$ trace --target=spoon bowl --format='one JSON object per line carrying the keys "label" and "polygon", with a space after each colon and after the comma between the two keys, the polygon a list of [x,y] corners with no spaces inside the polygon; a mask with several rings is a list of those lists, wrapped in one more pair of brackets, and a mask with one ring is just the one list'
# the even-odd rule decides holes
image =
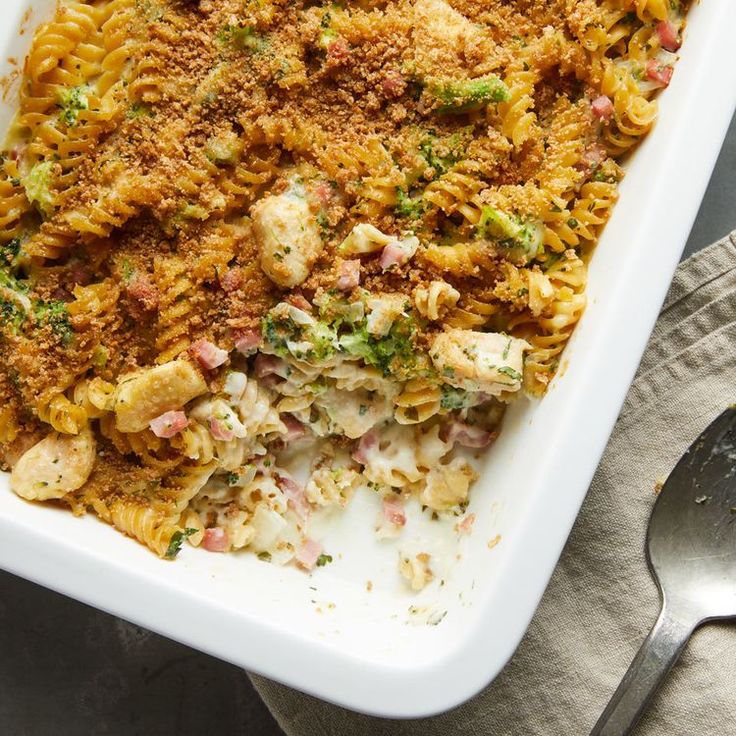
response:
{"label": "spoon bowl", "polygon": [[736,408],[729,408],[713,421],[684,454],[666,481],[654,505],[647,533],[647,559],[661,594],[662,608],[658,619],[603,713],[591,732],[591,736],[625,736],[632,731],[658,687],[679,656],[695,628],[710,620],[736,617]]}

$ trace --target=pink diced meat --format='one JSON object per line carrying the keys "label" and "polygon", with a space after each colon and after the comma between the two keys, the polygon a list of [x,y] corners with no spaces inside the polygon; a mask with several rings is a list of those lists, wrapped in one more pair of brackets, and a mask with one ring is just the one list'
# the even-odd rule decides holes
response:
{"label": "pink diced meat", "polygon": [[655,59],[651,59],[647,62],[646,69],[646,75],[648,79],[655,82],[662,87],[667,87],[672,79],[673,71],[674,71],[672,66],[664,65]]}
{"label": "pink diced meat", "polygon": [[235,434],[234,430],[227,426],[226,422],[211,416],[209,420],[210,431],[214,439],[222,441],[230,441],[235,438]]}
{"label": "pink diced meat", "polygon": [[194,342],[190,348],[192,354],[200,366],[206,370],[211,370],[220,366],[228,359],[228,353],[226,350],[219,348],[211,342],[205,339],[201,339]]}
{"label": "pink diced meat", "polygon": [[360,261],[356,259],[346,260],[341,262],[338,268],[338,276],[336,284],[337,288],[342,291],[350,291],[359,285],[360,281]]}
{"label": "pink diced meat", "polygon": [[488,446],[495,438],[495,434],[487,431],[479,427],[455,420],[447,423],[440,431],[440,437],[446,442],[451,444],[457,443],[464,447],[471,448],[482,448]]}
{"label": "pink diced meat", "polygon": [[391,70],[386,73],[381,83],[381,91],[385,97],[391,99],[399,97],[403,94],[406,89],[407,85],[406,81],[400,72],[395,70]]}
{"label": "pink diced meat", "polygon": [[319,558],[323,551],[323,548],[321,544],[307,538],[295,555],[295,560],[298,565],[308,571],[312,570],[315,566]]}
{"label": "pink diced meat", "polygon": [[678,29],[672,22],[664,20],[660,22],[656,27],[656,32],[662,47],[669,52],[675,52],[680,48],[681,42],[678,36]]}
{"label": "pink diced meat", "polygon": [[222,289],[228,293],[236,291],[242,287],[244,283],[244,275],[242,270],[238,267],[228,269],[219,279]]}
{"label": "pink diced meat", "polygon": [[236,350],[242,354],[247,356],[253,353],[261,346],[262,340],[262,336],[260,330],[248,330],[236,338],[234,345]]}
{"label": "pink diced meat", "polygon": [[290,414],[282,414],[281,419],[286,427],[287,433],[280,438],[287,443],[303,438],[306,433],[306,428],[304,424]]}
{"label": "pink diced meat", "polygon": [[406,249],[401,246],[398,242],[392,242],[384,247],[380,257],[380,266],[384,271],[396,266],[400,266],[405,264],[409,261],[410,256]]}
{"label": "pink diced meat", "polygon": [[160,296],[157,288],[151,282],[147,274],[136,272],[130,279],[126,287],[127,293],[134,299],[140,303],[145,310],[152,311],[158,308]]}
{"label": "pink diced meat", "polygon": [[149,425],[151,430],[158,438],[169,438],[173,437],[188,426],[188,420],[184,411],[168,411],[152,420]]}
{"label": "pink diced meat", "polygon": [[229,548],[229,541],[227,532],[220,527],[214,527],[205,530],[202,545],[205,549],[211,552],[226,552]]}
{"label": "pink diced meat", "polygon": [[378,438],[375,432],[369,431],[361,437],[357,447],[352,454],[352,457],[355,461],[364,465],[369,462],[370,455],[374,449],[378,447]]}
{"label": "pink diced meat", "polygon": [[396,495],[389,495],[383,497],[382,506],[382,511],[384,519],[391,524],[398,526],[404,526],[406,523],[406,516],[404,510],[403,503],[400,497]]}
{"label": "pink diced meat", "polygon": [[321,181],[315,186],[313,191],[322,207],[327,207],[330,203],[334,194],[334,190],[328,181]]}
{"label": "pink diced meat", "polygon": [[350,49],[346,41],[342,38],[338,38],[327,46],[326,52],[327,58],[327,67],[333,67],[345,65],[348,61],[351,55]]}
{"label": "pink diced meat", "polygon": [[601,95],[592,101],[591,105],[594,116],[601,120],[605,121],[609,121],[614,111],[614,107],[610,98],[605,95]]}
{"label": "pink diced meat", "polygon": [[291,507],[302,520],[306,519],[309,514],[310,510],[309,504],[307,500],[304,487],[288,476],[284,475],[278,475],[276,479],[278,486],[287,497],[288,503]]}
{"label": "pink diced meat", "polygon": [[457,524],[456,528],[459,534],[468,534],[470,533],[475,522],[476,518],[475,514],[471,513],[465,516],[462,521]]}

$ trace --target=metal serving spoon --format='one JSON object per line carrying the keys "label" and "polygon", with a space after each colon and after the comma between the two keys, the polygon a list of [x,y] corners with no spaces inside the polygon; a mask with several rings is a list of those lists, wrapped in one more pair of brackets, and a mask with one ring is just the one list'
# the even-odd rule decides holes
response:
{"label": "metal serving spoon", "polygon": [[712,620],[736,617],[736,407],[722,413],[694,442],[680,460],[666,481],[654,505],[647,534],[647,554],[650,567],[660,590],[662,606],[658,619],[601,716],[589,736],[624,736],[631,733],[657,689],[680,655],[693,631],[702,624]]}

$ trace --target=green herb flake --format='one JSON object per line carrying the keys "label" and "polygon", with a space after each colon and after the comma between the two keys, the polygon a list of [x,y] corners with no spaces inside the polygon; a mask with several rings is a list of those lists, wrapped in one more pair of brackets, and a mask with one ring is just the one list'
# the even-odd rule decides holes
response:
{"label": "green herb flake", "polygon": [[174,559],[180,551],[184,540],[198,532],[198,530],[194,528],[186,528],[183,530],[177,530],[172,536],[165,555],[166,559]]}
{"label": "green herb flake", "polygon": [[508,366],[503,366],[498,368],[498,372],[503,374],[507,376],[516,381],[521,380],[523,376],[519,372]]}
{"label": "green herb flake", "polygon": [[323,567],[328,564],[333,562],[333,556],[326,554],[320,554],[316,562],[316,567]]}
{"label": "green herb flake", "polygon": [[272,557],[271,553],[267,551],[262,551],[257,554],[257,558],[262,561],[269,562],[271,561]]}
{"label": "green herb flake", "polygon": [[470,395],[462,389],[456,388],[446,384],[441,385],[441,394],[440,405],[442,409],[449,410],[458,410],[466,408],[469,404]]}

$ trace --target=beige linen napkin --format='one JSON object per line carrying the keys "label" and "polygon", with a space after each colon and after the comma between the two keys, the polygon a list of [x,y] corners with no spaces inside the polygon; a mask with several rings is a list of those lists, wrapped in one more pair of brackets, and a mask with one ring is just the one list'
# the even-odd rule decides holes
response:
{"label": "beige linen napkin", "polygon": [[[736,233],[693,256],[680,266],[638,372],[579,517],[542,602],[521,645],[503,672],[484,692],[454,711],[433,718],[405,721],[377,719],[350,712],[259,677],[251,678],[287,736],[528,736],[586,736],[605,705],[658,614],[658,595],[644,560],[644,538],[657,480],[663,480],[690,443],[736,396]],[[736,626],[715,623],[698,630],[637,730],[637,736],[723,736],[736,733]]]}

